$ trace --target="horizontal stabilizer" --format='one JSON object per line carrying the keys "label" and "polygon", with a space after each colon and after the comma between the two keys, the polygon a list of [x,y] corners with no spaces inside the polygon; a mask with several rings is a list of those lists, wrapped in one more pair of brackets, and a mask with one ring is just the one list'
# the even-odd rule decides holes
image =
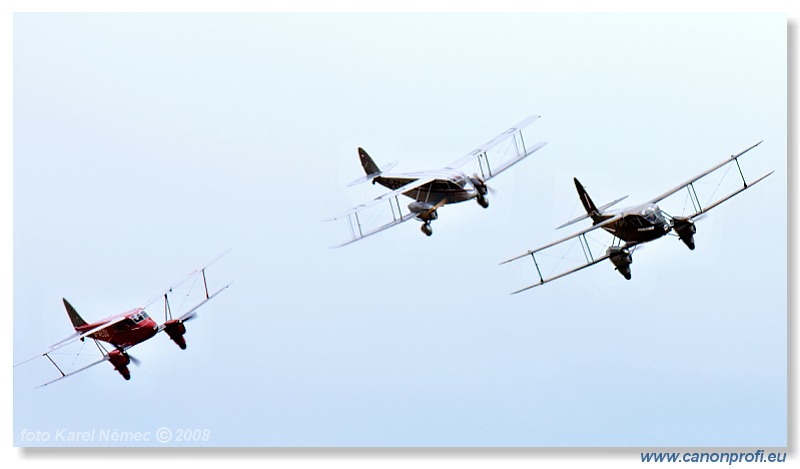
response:
{"label": "horizontal stabilizer", "polygon": [[626,199],[628,197],[627,195],[606,204],[600,207],[599,208],[598,210],[602,211],[607,209]]}
{"label": "horizontal stabilizer", "polygon": [[[573,224],[579,221],[589,218],[590,216],[589,214],[585,214],[570,220],[563,224],[557,227],[556,229],[560,229]],[[628,197],[627,195],[606,204],[598,208],[598,211],[602,214],[603,211],[615,205]]]}
{"label": "horizontal stabilizer", "polygon": [[584,214],[580,216],[572,219],[557,227],[556,229],[560,229],[578,222],[583,220],[589,218],[589,214]]}
{"label": "horizontal stabilizer", "polygon": [[350,187],[359,184],[371,181],[389,171],[398,165],[400,161],[393,161],[387,164],[386,164],[384,169],[361,177],[351,182],[346,186]]}

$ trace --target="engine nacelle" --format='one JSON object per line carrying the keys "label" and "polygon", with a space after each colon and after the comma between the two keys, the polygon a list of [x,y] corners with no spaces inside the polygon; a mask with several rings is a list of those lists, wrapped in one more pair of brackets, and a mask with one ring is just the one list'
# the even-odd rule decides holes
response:
{"label": "engine nacelle", "polygon": [[417,214],[417,218],[423,221],[429,221],[436,220],[438,217],[437,211],[434,205],[426,202],[414,201],[408,205],[408,209],[412,212]]}
{"label": "engine nacelle", "polygon": [[185,326],[182,321],[174,319],[167,321],[164,325],[164,330],[170,338],[173,341],[182,349],[186,349],[186,342],[183,336],[185,334],[186,330]]}
{"label": "engine nacelle", "polygon": [[695,245],[693,236],[696,232],[696,228],[694,222],[690,219],[683,217],[673,217],[673,229],[679,237],[690,250],[695,250]]}
{"label": "engine nacelle", "polygon": [[125,380],[130,380],[130,372],[126,365],[130,364],[130,357],[126,353],[116,349],[108,353],[109,357],[109,360],[117,371],[122,375]]}
{"label": "engine nacelle", "polygon": [[627,248],[619,246],[612,246],[614,247],[609,247],[607,253],[611,261],[615,266],[616,270],[628,280],[631,280],[631,273],[630,266],[632,263],[632,256],[630,252]]}
{"label": "engine nacelle", "polygon": [[471,183],[478,193],[479,195],[483,196],[487,195],[488,191],[488,187],[485,182],[481,179],[475,176],[469,178]]}

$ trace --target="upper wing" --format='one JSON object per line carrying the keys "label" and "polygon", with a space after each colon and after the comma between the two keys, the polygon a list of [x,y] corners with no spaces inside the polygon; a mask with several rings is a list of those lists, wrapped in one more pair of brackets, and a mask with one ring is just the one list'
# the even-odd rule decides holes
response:
{"label": "upper wing", "polygon": [[31,358],[25,360],[14,365],[15,367],[31,361],[40,357],[47,356],[51,353],[75,342],[83,339],[102,330],[112,326],[126,319],[126,316],[120,316],[111,321],[108,322],[83,333],[73,335],[53,345],[46,351]]}
{"label": "upper wing", "polygon": [[[763,140],[748,148],[738,154],[734,155],[718,164],[717,164],[687,181],[679,185],[652,199],[647,202],[655,204],[685,188],[689,189],[690,194],[694,191],[693,184],[704,177],[729,164],[734,163],[739,166],[738,158],[739,158],[763,142]],[[770,173],[759,178],[754,182],[747,184],[742,174],[742,179],[744,183],[744,190],[750,185],[754,184],[769,175]],[[703,211],[702,207],[699,206],[699,200],[696,200],[695,194],[692,201],[697,203],[696,209]],[[734,193],[724,199],[723,201],[731,197]],[[739,167],[740,173],[742,168]],[[741,192],[741,190],[736,192]]]}
{"label": "upper wing", "polygon": [[228,249],[201,267],[196,269],[184,277],[184,278],[162,291],[159,295],[152,298],[142,307],[145,309],[157,301],[164,299],[165,295],[177,289],[191,280],[197,278],[200,274],[205,281],[205,270],[213,264],[229,253],[232,249]]}
{"label": "upper wing", "polygon": [[[530,250],[524,253],[502,262],[501,265],[509,263],[523,258],[529,256],[532,258],[540,282],[538,282],[513,292],[512,295],[552,281],[596,264],[608,258],[608,253],[604,253],[598,257],[592,252],[589,241],[586,237],[586,234],[610,225],[618,221],[622,215],[615,215],[615,216],[598,224],[538,248]],[[552,272],[543,273],[540,264],[541,256],[547,254],[548,251],[576,238],[580,243],[583,254],[578,261],[578,265],[565,268],[561,268],[560,262],[554,267]]]}
{"label": "upper wing", "polygon": [[[458,168],[472,162],[476,164],[482,180],[488,181],[544,146],[547,142],[539,142],[527,147],[523,137],[522,130],[537,120],[541,116],[530,116],[486,143],[448,165],[450,169]],[[493,162],[490,162],[490,154]]]}
{"label": "upper wing", "polygon": [[[204,299],[200,302],[182,314],[176,319],[179,321],[185,321],[196,316],[196,311],[205,304],[230,286],[231,284],[229,283],[212,294],[209,295]],[[158,330],[159,332],[163,331],[165,327],[165,324],[160,324]]]}
{"label": "upper wing", "polygon": [[770,175],[774,173],[774,170],[746,184],[742,187],[727,195],[704,207],[699,207],[698,211],[687,217],[691,219],[696,217],[707,212],[712,209],[736,195],[752,187],[757,183],[761,181]]}
{"label": "upper wing", "polygon": [[[201,301],[184,312],[176,318],[179,321],[184,321],[195,316],[197,310],[220,293],[230,287],[231,283],[225,285],[214,292],[210,294],[206,271],[208,267],[230,251],[228,250],[204,266],[195,270],[184,279],[164,291],[161,296],[150,302],[148,306],[152,305],[156,301],[163,300],[165,315],[167,320],[172,319],[173,307],[170,301],[175,299],[176,296],[183,298],[178,308],[183,309],[183,305],[189,298],[201,298]],[[158,329],[159,332],[164,330],[164,324],[161,324]],[[185,285],[189,279],[194,279],[191,285]]]}

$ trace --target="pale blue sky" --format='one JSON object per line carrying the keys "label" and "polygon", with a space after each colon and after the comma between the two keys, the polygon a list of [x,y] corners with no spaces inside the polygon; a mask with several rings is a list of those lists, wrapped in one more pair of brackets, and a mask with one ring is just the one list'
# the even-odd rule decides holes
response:
{"label": "pale blue sky", "polygon": [[[190,324],[184,353],[162,336],[133,350],[144,363],[126,383],[107,365],[38,391],[30,389],[53,375],[44,365],[14,369],[14,439],[18,445],[21,430],[91,429],[152,430],[162,425],[211,429],[211,445],[282,446],[781,446],[786,444],[786,22],[784,15],[514,15],[16,14],[14,24],[14,361],[33,355],[71,331],[59,299],[66,296],[88,320],[136,307],[201,263],[231,246],[235,250],[209,274],[235,284]],[[599,204],[628,193],[631,202],[646,200],[763,138],[764,143],[742,163],[751,178],[775,168],[775,175],[698,222],[697,250],[692,253],[673,237],[636,254],[630,283],[605,264],[521,296],[507,295],[527,281],[518,269],[497,266],[503,259],[566,234],[553,229],[576,214],[575,175]],[[542,115],[530,134],[550,144],[497,180],[489,211],[470,203],[443,208],[430,240],[412,222],[340,250],[329,250],[342,233],[321,220],[382,192],[375,186],[343,187],[361,174],[355,147],[364,146],[379,163],[400,159],[400,172],[443,166],[533,112]]]}

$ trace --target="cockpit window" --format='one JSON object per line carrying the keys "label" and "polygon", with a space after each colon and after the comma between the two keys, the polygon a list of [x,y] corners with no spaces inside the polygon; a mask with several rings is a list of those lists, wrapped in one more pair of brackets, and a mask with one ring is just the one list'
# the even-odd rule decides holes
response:
{"label": "cockpit window", "polygon": [[660,215],[660,209],[654,205],[650,205],[641,211],[640,215],[647,221],[650,223],[656,223]]}
{"label": "cockpit window", "polygon": [[149,317],[146,312],[142,311],[139,312],[131,316],[130,318],[134,324],[137,324],[142,321],[149,318]]}

